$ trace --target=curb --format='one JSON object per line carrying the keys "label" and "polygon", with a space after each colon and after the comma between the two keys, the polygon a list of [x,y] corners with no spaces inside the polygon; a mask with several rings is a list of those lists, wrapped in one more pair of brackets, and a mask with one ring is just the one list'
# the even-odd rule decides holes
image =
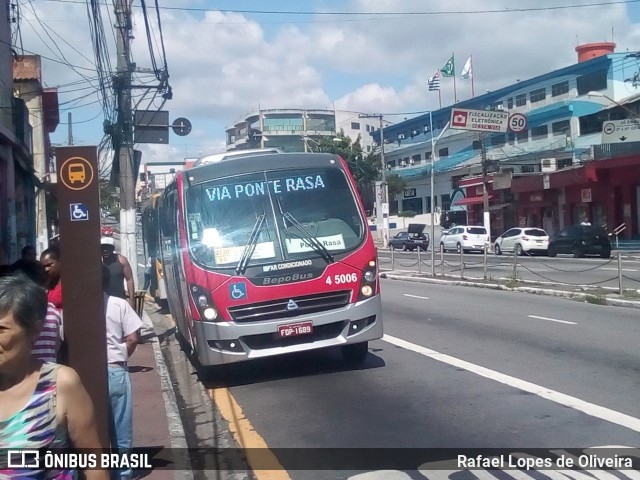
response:
{"label": "curb", "polygon": [[[393,280],[401,280],[422,283],[427,283],[447,285],[469,286],[479,288],[484,288],[514,292],[519,292],[532,294],[553,296],[576,300],[580,299],[584,300],[589,297],[594,297],[594,294],[579,292],[569,292],[560,290],[527,286],[517,287],[508,287],[497,283],[481,282],[477,282],[465,280],[454,280],[440,279],[428,277],[420,277],[401,275],[384,272],[380,274],[380,278],[385,278]],[[607,306],[620,306],[632,308],[640,308],[640,301],[636,301],[604,297]]]}
{"label": "curb", "polygon": [[[187,449],[186,435],[179,411],[176,397],[169,372],[167,368],[157,335],[154,335],[146,340],[151,343],[153,348],[157,372],[160,378],[162,394],[168,422],[170,447],[172,449]],[[173,472],[174,480],[194,480],[192,468],[188,470],[177,470]],[[143,316],[147,316],[150,322],[147,311],[143,311]]]}

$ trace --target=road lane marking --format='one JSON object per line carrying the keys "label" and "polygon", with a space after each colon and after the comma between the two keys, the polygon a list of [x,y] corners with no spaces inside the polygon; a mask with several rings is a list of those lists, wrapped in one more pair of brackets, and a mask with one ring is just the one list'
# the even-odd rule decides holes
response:
{"label": "road lane marking", "polygon": [[[209,396],[217,406],[221,415],[228,423],[230,432],[244,451],[248,465],[252,468],[252,472],[257,480],[290,480],[290,477],[275,455],[271,452],[265,440],[259,435],[250,422],[228,388],[215,388],[208,390]],[[252,465],[258,464],[265,469],[256,470]],[[260,455],[259,460],[253,457]]]}
{"label": "road lane marking", "polygon": [[469,371],[478,375],[541,397],[554,402],[582,412],[586,414],[635,431],[640,433],[640,419],[633,417],[629,415],[594,404],[585,401],[542,386],[477,365],[398,338],[385,334],[382,339],[387,342],[449,365]]}
{"label": "road lane marking", "polygon": [[420,299],[429,300],[429,297],[420,296],[416,295],[408,294],[402,294],[407,297]]}
{"label": "road lane marking", "polygon": [[[636,269],[622,268],[621,271],[632,272],[637,272],[638,270]],[[620,269],[616,268],[602,267],[602,270],[618,271]]]}
{"label": "road lane marking", "polygon": [[533,315],[528,315],[529,318],[537,319],[542,320],[560,323],[572,325],[577,325],[577,323],[575,322],[568,321],[556,319],[545,317]]}

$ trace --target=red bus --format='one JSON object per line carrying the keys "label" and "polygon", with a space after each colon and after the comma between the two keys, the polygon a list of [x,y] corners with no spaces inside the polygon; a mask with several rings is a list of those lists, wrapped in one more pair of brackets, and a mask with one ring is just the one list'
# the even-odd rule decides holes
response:
{"label": "red bus", "polygon": [[339,346],[347,362],[361,362],[367,357],[369,341],[383,337],[383,330],[376,250],[353,179],[343,159],[334,154],[239,152],[235,155],[216,155],[201,158],[193,167],[177,173],[174,181],[166,187],[159,202],[162,260],[170,310],[175,318],[178,334],[189,347],[196,361],[204,366],[225,364],[293,352]]}

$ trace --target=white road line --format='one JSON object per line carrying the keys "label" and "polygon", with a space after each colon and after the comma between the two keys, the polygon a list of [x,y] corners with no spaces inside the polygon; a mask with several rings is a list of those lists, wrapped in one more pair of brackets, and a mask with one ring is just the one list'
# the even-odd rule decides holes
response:
{"label": "white road line", "polygon": [[640,419],[597,405],[582,400],[517,378],[474,364],[398,338],[384,334],[383,340],[395,345],[449,365],[469,371],[478,375],[539,396],[546,399],[579,411],[591,416],[625,427],[640,433]]}
{"label": "white road line", "polygon": [[533,315],[528,315],[529,318],[537,319],[542,320],[560,323],[571,325],[577,325],[577,323],[575,322],[567,321],[556,319],[545,317]]}
{"label": "white road line", "polygon": [[412,298],[422,299],[429,300],[429,297],[420,296],[416,295],[408,294],[403,294],[404,296]]}
{"label": "white road line", "polygon": [[[621,271],[632,272],[637,272],[638,270],[636,269],[622,268]],[[602,267],[602,270],[618,271],[618,268],[616,268]]]}

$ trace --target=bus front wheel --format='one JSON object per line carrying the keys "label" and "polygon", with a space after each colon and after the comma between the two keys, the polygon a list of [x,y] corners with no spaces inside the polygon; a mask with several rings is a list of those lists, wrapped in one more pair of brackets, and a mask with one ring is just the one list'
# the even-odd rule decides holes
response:
{"label": "bus front wheel", "polygon": [[363,342],[354,344],[346,345],[342,347],[342,353],[344,358],[347,363],[353,364],[357,364],[361,363],[365,360],[368,353],[368,342]]}

